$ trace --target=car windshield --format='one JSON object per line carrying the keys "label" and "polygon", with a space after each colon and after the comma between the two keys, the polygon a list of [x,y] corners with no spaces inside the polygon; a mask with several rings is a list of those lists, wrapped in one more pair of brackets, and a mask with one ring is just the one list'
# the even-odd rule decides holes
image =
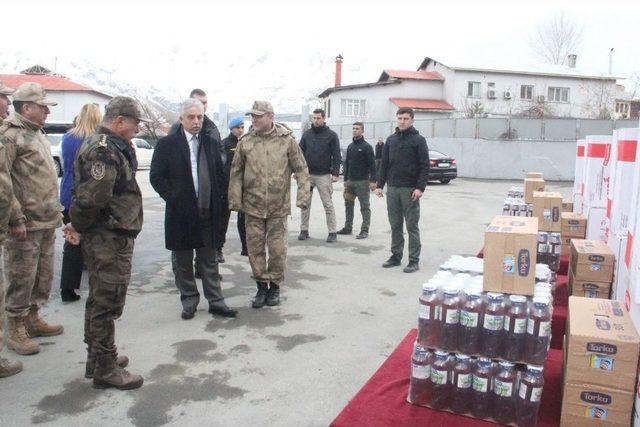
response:
{"label": "car windshield", "polygon": [[61,140],[63,135],[59,134],[48,134],[46,136],[52,146],[56,146],[60,144]]}
{"label": "car windshield", "polygon": [[440,152],[433,150],[429,150],[429,158],[432,159],[441,159],[449,157]]}
{"label": "car windshield", "polygon": [[134,140],[138,148],[150,149],[152,148],[145,140],[137,138],[134,139]]}

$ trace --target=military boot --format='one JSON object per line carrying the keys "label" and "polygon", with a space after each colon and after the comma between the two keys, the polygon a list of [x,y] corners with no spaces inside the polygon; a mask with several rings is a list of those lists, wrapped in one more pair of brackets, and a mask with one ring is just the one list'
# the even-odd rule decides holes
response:
{"label": "military boot", "polygon": [[129,390],[141,387],[144,381],[142,376],[129,373],[128,371],[117,365],[115,356],[109,355],[102,355],[97,358],[93,379],[93,387],[97,389],[115,388],[121,390]]}
{"label": "military boot", "polygon": [[40,347],[38,343],[30,339],[25,329],[24,318],[8,317],[8,330],[7,347],[12,350],[21,355],[29,355],[38,353],[40,351]]}
{"label": "military boot", "polygon": [[[85,378],[92,379],[94,375],[95,366],[96,362],[96,355],[89,354],[86,361],[85,370]],[[127,356],[121,355],[117,355],[116,365],[121,368],[125,368],[129,364],[129,360]]]}
{"label": "military boot", "polygon": [[29,312],[29,313],[25,319],[25,325],[27,333],[31,337],[45,337],[54,336],[62,334],[64,329],[62,325],[55,325],[57,324],[50,325],[38,315],[38,309],[32,307]]}
{"label": "military boot", "polygon": [[0,378],[7,377],[14,375],[22,371],[23,367],[22,362],[18,361],[12,361],[4,358],[0,358]]}
{"label": "military boot", "polygon": [[276,283],[271,282],[268,289],[266,297],[266,304],[269,306],[275,306],[280,304],[280,289],[279,285],[275,284]]}
{"label": "military boot", "polygon": [[252,308],[262,308],[266,304],[266,300],[268,289],[268,284],[264,282],[257,282],[257,292],[252,303]]}

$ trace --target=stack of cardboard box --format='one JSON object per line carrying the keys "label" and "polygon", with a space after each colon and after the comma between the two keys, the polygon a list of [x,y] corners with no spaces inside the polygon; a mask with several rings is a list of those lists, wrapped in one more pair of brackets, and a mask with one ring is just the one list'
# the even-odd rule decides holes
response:
{"label": "stack of cardboard box", "polygon": [[568,321],[564,357],[564,377],[561,425],[566,426],[614,425],[629,426],[631,421],[635,393],[636,377],[640,340],[629,314],[619,302],[606,300],[584,298],[572,296],[569,300]]}
{"label": "stack of cardboard box", "polygon": [[557,192],[545,192],[533,191],[533,216],[538,218],[538,223],[539,231],[556,232],[561,232],[562,197],[561,193]]}
{"label": "stack of cardboard box", "polygon": [[561,255],[565,256],[570,254],[570,241],[573,239],[585,239],[586,236],[587,220],[584,215],[570,212],[563,212],[561,220],[561,239],[562,237]]}
{"label": "stack of cardboard box", "polygon": [[[534,203],[534,199],[533,192],[540,192],[544,191],[545,187],[545,182],[541,175],[537,173],[529,173],[524,183],[525,203],[530,204]],[[529,175],[536,176],[530,178]]]}
{"label": "stack of cardboard box", "polygon": [[572,239],[570,243],[571,247],[571,252],[569,276],[569,291],[570,295],[593,298],[601,298],[608,299],[610,295],[611,285],[613,279],[614,261],[615,257],[613,252],[603,241],[591,240]]}

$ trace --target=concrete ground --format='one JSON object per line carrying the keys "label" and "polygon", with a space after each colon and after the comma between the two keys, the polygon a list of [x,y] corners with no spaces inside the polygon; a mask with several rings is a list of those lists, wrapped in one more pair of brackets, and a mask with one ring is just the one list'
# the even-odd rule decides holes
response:
{"label": "concrete ground", "polygon": [[[451,254],[475,254],[482,245],[484,228],[491,218],[501,212],[501,204],[509,187],[519,182],[457,179],[448,185],[430,184],[421,203],[422,258],[420,272],[408,275],[399,268],[383,269],[379,266],[389,257],[390,236],[385,200],[372,197],[372,225],[369,240],[356,240],[354,236],[339,236],[338,244],[325,244],[327,231],[322,207],[315,193],[309,242],[298,242],[300,212],[295,208],[289,224],[289,259],[281,307],[252,310],[249,302],[255,291],[247,259],[240,256],[235,220],[231,223],[221,272],[228,305],[239,308],[238,319],[229,320],[210,316],[203,300],[194,320],[181,321],[179,297],[173,282],[169,252],[164,249],[163,225],[164,205],[148,184],[148,172],[138,174],[144,196],[145,224],[135,248],[133,275],[124,315],[116,324],[116,340],[120,352],[131,357],[130,371],[143,374],[146,382],[141,389],[127,392],[94,390],[83,377],[86,352],[82,340],[86,281],[82,287],[82,301],[63,305],[58,294],[59,274],[54,280],[51,300],[44,313],[48,320],[65,324],[64,335],[39,340],[43,350],[35,356],[17,356],[5,348],[1,355],[23,360],[24,373],[0,381],[0,426],[46,425],[57,426],[153,426],[160,425],[255,426],[326,426],[336,416],[411,328],[416,326],[417,300],[421,286]],[[335,187],[334,201],[340,227],[344,218],[341,181]],[[569,196],[571,192],[568,182],[547,186]],[[62,238],[57,243],[56,260],[59,272]],[[356,211],[356,230],[361,217]]]}

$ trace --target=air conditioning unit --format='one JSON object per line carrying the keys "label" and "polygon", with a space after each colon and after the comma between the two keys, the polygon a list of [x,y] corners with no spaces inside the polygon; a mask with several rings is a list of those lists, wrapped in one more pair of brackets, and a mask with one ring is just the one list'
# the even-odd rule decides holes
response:
{"label": "air conditioning unit", "polygon": [[512,98],[512,94],[510,90],[505,90],[503,96],[505,100],[510,100]]}
{"label": "air conditioning unit", "polygon": [[545,101],[545,96],[543,95],[538,95],[537,98],[537,102],[540,103],[544,103]]}
{"label": "air conditioning unit", "polygon": [[496,91],[492,89],[491,89],[487,91],[487,98],[490,99],[495,99],[496,97]]}

